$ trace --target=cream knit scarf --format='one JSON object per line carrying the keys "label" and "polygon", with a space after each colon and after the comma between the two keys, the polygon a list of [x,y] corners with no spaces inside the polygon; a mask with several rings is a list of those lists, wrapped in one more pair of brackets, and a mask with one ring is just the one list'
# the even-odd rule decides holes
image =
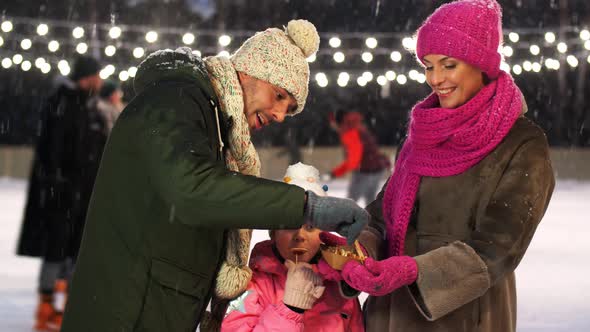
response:
{"label": "cream knit scarf", "polygon": [[[228,136],[228,148],[225,156],[227,168],[240,173],[260,177],[260,160],[251,140],[250,131],[244,111],[244,103],[242,90],[237,73],[229,59],[225,57],[209,57],[204,59],[212,84],[220,103],[221,112],[233,123]],[[249,250],[252,230],[248,229],[229,229],[227,233],[225,258],[217,276],[215,290],[215,298],[212,303],[212,313],[217,316],[225,314],[224,303],[238,296],[246,289],[252,273],[248,265]]]}

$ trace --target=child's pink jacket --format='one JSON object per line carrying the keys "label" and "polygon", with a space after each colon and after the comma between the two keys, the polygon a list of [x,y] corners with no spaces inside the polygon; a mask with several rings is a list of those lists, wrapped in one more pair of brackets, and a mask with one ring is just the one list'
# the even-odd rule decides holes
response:
{"label": "child's pink jacket", "polygon": [[282,332],[303,331],[355,331],[364,331],[362,316],[358,299],[349,299],[341,297],[338,284],[332,281],[324,281],[325,291],[321,298],[314,304],[313,308],[302,314],[297,313],[286,307],[282,301],[287,273],[287,269],[276,256],[272,249],[272,242],[268,240],[257,244],[253,249],[250,261],[250,266],[253,271],[253,276],[247,290],[242,296],[231,302],[221,328],[221,332],[278,331]]}

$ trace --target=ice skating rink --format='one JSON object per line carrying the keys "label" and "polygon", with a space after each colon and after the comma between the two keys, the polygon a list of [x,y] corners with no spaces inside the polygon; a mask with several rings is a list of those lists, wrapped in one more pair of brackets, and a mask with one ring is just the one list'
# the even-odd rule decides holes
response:
{"label": "ice skating rink", "polygon": [[[533,239],[530,248],[517,270],[518,306],[518,332],[581,332],[590,331],[590,249],[590,182],[578,182],[562,181],[558,183],[548,210]],[[36,281],[39,265],[39,259],[18,257],[14,255],[26,193],[26,182],[22,180],[0,178],[0,332],[31,332],[33,314],[36,301]],[[334,196],[344,196],[346,184],[343,180],[330,183],[329,193]],[[255,231],[254,242],[267,238],[267,231]]]}

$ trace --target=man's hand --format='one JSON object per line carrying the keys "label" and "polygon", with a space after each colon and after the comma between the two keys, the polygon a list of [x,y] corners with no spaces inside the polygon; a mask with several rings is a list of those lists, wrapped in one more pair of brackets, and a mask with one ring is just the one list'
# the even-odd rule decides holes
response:
{"label": "man's hand", "polygon": [[349,199],[332,197],[320,197],[311,191],[307,191],[307,199],[305,211],[305,216],[310,225],[316,228],[326,231],[334,231],[346,237],[350,246],[369,222],[370,215],[353,201]]}

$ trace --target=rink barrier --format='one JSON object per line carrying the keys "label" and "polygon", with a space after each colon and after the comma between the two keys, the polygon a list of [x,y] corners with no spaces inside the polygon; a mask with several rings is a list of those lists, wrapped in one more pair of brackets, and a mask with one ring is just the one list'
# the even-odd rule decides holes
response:
{"label": "rink barrier", "polygon": [[[551,148],[551,155],[552,162],[557,179],[586,180],[590,181],[590,148]],[[0,145],[0,177],[25,178],[29,176],[33,153],[30,146],[16,146]],[[343,150],[339,147],[306,147],[301,149],[302,162],[313,165],[323,174],[328,172],[343,160]],[[289,158],[284,148],[278,147],[257,148],[262,164],[262,176],[266,178],[281,179],[289,163]],[[395,154],[396,147],[381,147],[381,151],[392,158]]]}

